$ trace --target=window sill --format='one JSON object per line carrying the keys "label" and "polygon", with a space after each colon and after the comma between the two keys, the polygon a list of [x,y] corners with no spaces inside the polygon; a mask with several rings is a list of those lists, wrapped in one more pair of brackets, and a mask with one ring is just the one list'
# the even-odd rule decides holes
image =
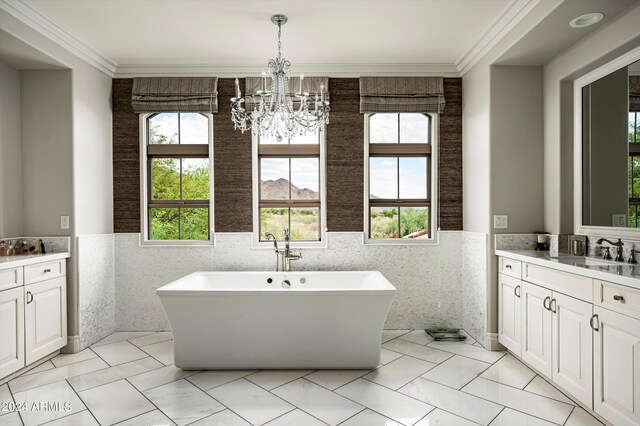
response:
{"label": "window sill", "polygon": [[395,239],[375,239],[367,238],[365,232],[364,241],[364,245],[379,246],[427,246],[432,245],[434,246],[440,244],[438,243],[437,232],[434,237],[427,239],[403,239],[399,238]]}
{"label": "window sill", "polygon": [[[300,242],[294,241],[290,242],[290,249],[293,250],[316,249],[328,249],[327,240],[325,236],[324,240],[315,242]],[[265,249],[273,250],[274,246],[273,241],[258,241],[254,238],[252,241],[252,249],[256,249],[260,250]],[[280,248],[284,248],[284,240],[278,240],[278,244]]]}
{"label": "window sill", "polygon": [[209,240],[144,240],[141,234],[139,242],[139,246],[144,247],[211,247],[215,246],[213,238]]}

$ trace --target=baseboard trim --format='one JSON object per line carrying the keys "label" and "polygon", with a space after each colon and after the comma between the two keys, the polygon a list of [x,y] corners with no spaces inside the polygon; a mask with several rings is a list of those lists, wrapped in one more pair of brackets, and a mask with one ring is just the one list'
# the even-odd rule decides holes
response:
{"label": "baseboard trim", "polygon": [[498,334],[496,333],[486,333],[485,343],[486,343],[485,347],[487,350],[494,351],[504,351],[507,349],[499,343],[498,338]]}
{"label": "baseboard trim", "polygon": [[62,348],[61,348],[60,352],[63,353],[78,353],[80,350],[80,336],[78,335],[74,335],[72,336],[68,336],[67,341],[67,345]]}

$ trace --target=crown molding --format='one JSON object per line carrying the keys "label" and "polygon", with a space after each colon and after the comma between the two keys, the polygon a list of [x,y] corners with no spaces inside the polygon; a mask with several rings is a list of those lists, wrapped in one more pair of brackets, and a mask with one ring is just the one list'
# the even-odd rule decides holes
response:
{"label": "crown molding", "polygon": [[104,55],[96,51],[85,44],[54,22],[31,4],[24,0],[0,0],[0,9],[6,12],[36,31],[111,77],[112,77],[116,69],[116,63]]}
{"label": "crown molding", "polygon": [[[429,76],[460,77],[456,64],[438,63],[402,63],[398,64],[378,63],[304,64],[296,63],[293,74],[302,73],[309,76],[318,75],[336,77],[385,76],[391,75],[398,76]],[[255,76],[260,76],[265,64],[237,65],[195,64],[175,65],[133,64],[119,64],[116,68],[113,78],[126,78],[148,76],[216,76],[221,78]]]}
{"label": "crown molding", "polygon": [[461,76],[467,72],[476,64],[494,47],[503,39],[505,35],[519,23],[541,0],[512,0],[501,12],[498,17],[489,28],[471,48],[466,52],[455,62]]}

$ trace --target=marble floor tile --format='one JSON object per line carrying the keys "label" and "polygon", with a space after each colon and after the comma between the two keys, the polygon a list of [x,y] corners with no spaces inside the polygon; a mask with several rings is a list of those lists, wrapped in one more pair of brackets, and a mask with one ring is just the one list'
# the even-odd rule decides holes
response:
{"label": "marble floor tile", "polygon": [[572,405],[565,404],[558,401],[534,394],[512,387],[481,378],[477,378],[461,389],[463,392],[480,397],[539,418],[555,423],[564,424],[573,409]]}
{"label": "marble floor tile", "polygon": [[216,400],[192,384],[183,379],[178,381],[169,383],[146,391],[143,394],[164,413],[178,425],[185,425],[225,409],[225,407]]}
{"label": "marble floor tile", "polygon": [[56,367],[60,367],[69,364],[87,360],[98,357],[90,348],[84,350],[77,353],[69,354],[61,354],[51,359],[52,364]]}
{"label": "marble floor tile", "polygon": [[127,341],[121,341],[113,343],[100,346],[93,349],[98,356],[110,365],[113,366],[147,357],[148,355]]}
{"label": "marble floor tile", "polygon": [[208,391],[214,388],[236,380],[256,372],[256,370],[221,370],[217,371],[206,371],[189,377],[186,379],[204,391]]}
{"label": "marble floor tile", "polygon": [[295,406],[330,425],[337,425],[365,408],[316,384],[303,379],[299,379],[272,390],[272,393]]}
{"label": "marble floor tile", "polygon": [[422,377],[435,382],[457,389],[461,388],[475,378],[485,370],[491,366],[491,364],[476,360],[471,358],[455,355],[427,372]]}
{"label": "marble floor tile", "polygon": [[265,424],[265,426],[325,426],[325,423],[306,413],[300,410],[296,409],[285,414]]}
{"label": "marble floor tile", "polygon": [[92,348],[108,344],[126,340],[143,336],[156,333],[154,332],[115,332],[106,337],[92,345]]}
{"label": "marble floor tile", "polygon": [[3,426],[23,426],[23,423],[18,412],[12,412],[7,414],[1,418]]}
{"label": "marble floor tile", "polygon": [[315,370],[263,370],[256,373],[246,376],[246,379],[267,390],[271,390],[308,374]]}
{"label": "marble floor tile", "polygon": [[172,332],[159,332],[143,336],[130,339],[128,341],[138,347],[146,346],[148,345],[157,343],[169,340],[172,340]]}
{"label": "marble floor tile", "polygon": [[389,418],[368,409],[366,409],[345,421],[339,426],[403,426],[403,425]]}
{"label": "marble floor tile", "polygon": [[167,417],[160,411],[158,409],[145,413],[117,424],[117,426],[152,426],[165,426],[174,425],[176,424]]}
{"label": "marble floor tile", "polygon": [[101,425],[109,425],[126,420],[144,413],[154,410],[156,408],[145,397],[125,380],[122,380],[100,386],[78,393],[78,394]]}
{"label": "marble floor tile", "polygon": [[48,426],[100,426],[88,409],[80,412],[64,417],[46,424]]}
{"label": "marble floor tile", "polygon": [[399,339],[409,341],[421,345],[425,345],[434,341],[434,339],[423,330],[414,330],[409,332],[398,337]]}
{"label": "marble floor tile", "polygon": [[308,380],[324,387],[330,390],[334,390],[370,372],[370,370],[319,370],[304,377]]}
{"label": "marble floor tile", "polygon": [[488,351],[483,348],[458,342],[444,342],[432,342],[426,347],[431,347],[452,353],[472,358],[489,363],[493,363],[497,361],[506,354],[506,352],[492,351]]}
{"label": "marble floor tile", "polygon": [[144,373],[129,377],[128,381],[139,390],[143,391],[191,376],[201,373],[201,371],[193,370],[183,370],[172,365],[152,370]]}
{"label": "marble floor tile", "polygon": [[260,425],[276,418],[294,409],[293,406],[256,385],[244,379],[240,379],[215,388],[207,392],[212,396],[240,416],[251,423]]}
{"label": "marble floor tile", "polygon": [[22,376],[40,372],[49,370],[55,368],[54,364],[49,360],[45,362],[44,362],[33,368],[22,374]]}
{"label": "marble floor tile", "polygon": [[169,340],[157,343],[148,345],[141,347],[143,351],[152,356],[162,363],[166,365],[170,365],[174,363],[174,351],[173,340]]}
{"label": "marble floor tile", "polygon": [[384,348],[427,361],[438,364],[453,356],[452,353],[442,351],[438,349],[429,347],[398,339],[393,340],[383,344]]}
{"label": "marble floor tile", "polygon": [[67,379],[76,392],[82,391],[98,386],[113,382],[151,370],[163,367],[161,363],[150,357],[137,360],[78,376]]}
{"label": "marble floor tile", "polygon": [[[440,409],[436,409],[431,412],[425,417],[417,423],[416,422],[415,426],[476,426],[477,424],[461,417],[455,415]],[[510,426],[516,426],[515,424]]]}
{"label": "marble floor tile", "polygon": [[251,424],[230,410],[226,409],[190,424],[189,426],[251,426]]}
{"label": "marble floor tile", "polygon": [[[29,409],[24,411],[20,411],[20,415],[25,425],[25,426],[38,425],[70,415],[86,409],[83,403],[66,381],[62,380],[52,383],[13,394],[16,403],[21,404],[27,403],[27,407],[32,408],[34,403],[39,403],[44,402],[57,404],[62,409],[56,410],[35,410]],[[4,423],[4,416],[1,418]]]}
{"label": "marble floor tile", "polygon": [[478,343],[470,334],[465,331],[465,330],[462,329],[461,328],[460,333],[466,336],[466,338],[463,342],[462,340],[463,343],[468,344],[474,345]]}
{"label": "marble floor tile", "polygon": [[392,389],[396,390],[432,369],[436,364],[419,359],[407,356],[403,356],[375,370],[364,376],[365,379],[369,380]]}
{"label": "marble floor tile", "polygon": [[381,343],[384,343],[400,336],[409,332],[411,330],[383,330],[381,338]]}
{"label": "marble floor tile", "polygon": [[603,424],[598,420],[594,417],[589,414],[583,409],[579,407],[576,407],[571,414],[564,426],[602,426]]}
{"label": "marble floor tile", "polygon": [[526,391],[550,398],[554,399],[558,401],[573,405],[575,405],[575,403],[563,393],[548,382],[540,376],[536,376],[524,389]]}
{"label": "marble floor tile", "polygon": [[358,379],[334,391],[337,393],[398,422],[411,426],[432,410],[433,406],[401,394],[377,384],[363,379]]}
{"label": "marble floor tile", "polygon": [[499,413],[503,408],[502,406],[494,403],[474,396],[422,378],[419,378],[399,389],[399,392],[464,418],[487,426]]}
{"label": "marble floor tile", "polygon": [[383,365],[388,363],[402,356],[402,354],[397,352],[392,351],[384,348],[381,348],[381,354],[380,365]]}
{"label": "marble floor tile", "polygon": [[90,372],[109,367],[109,365],[99,358],[94,358],[89,360],[67,365],[62,367],[56,368],[41,372],[18,377],[9,382],[9,386],[13,394],[26,390],[73,377]]}
{"label": "marble floor tile", "polygon": [[0,416],[7,414],[10,411],[4,411],[3,408],[5,408],[7,403],[8,404],[12,402],[13,402],[13,398],[7,384],[6,383],[2,385],[0,385]]}
{"label": "marble floor tile", "polygon": [[555,424],[536,417],[530,416],[524,413],[507,408],[505,408],[491,424],[491,426],[512,426],[516,425],[527,426],[554,426]]}
{"label": "marble floor tile", "polygon": [[523,389],[537,374],[534,372],[513,356],[511,354],[507,354],[499,360],[488,369],[481,374],[481,377],[507,385]]}

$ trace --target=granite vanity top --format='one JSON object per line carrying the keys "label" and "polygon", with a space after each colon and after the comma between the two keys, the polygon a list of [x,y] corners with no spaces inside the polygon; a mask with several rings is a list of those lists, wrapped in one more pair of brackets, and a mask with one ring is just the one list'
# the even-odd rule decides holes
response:
{"label": "granite vanity top", "polygon": [[8,269],[16,267],[29,265],[42,262],[57,260],[71,257],[69,252],[60,252],[58,253],[37,254],[31,255],[0,256],[0,270]]}
{"label": "granite vanity top", "polygon": [[543,252],[532,250],[496,250],[495,254],[499,256],[575,274],[589,277],[640,289],[640,263],[636,264],[629,264],[625,262],[618,262],[591,257],[579,257],[561,253],[555,254],[551,254],[549,251]]}

